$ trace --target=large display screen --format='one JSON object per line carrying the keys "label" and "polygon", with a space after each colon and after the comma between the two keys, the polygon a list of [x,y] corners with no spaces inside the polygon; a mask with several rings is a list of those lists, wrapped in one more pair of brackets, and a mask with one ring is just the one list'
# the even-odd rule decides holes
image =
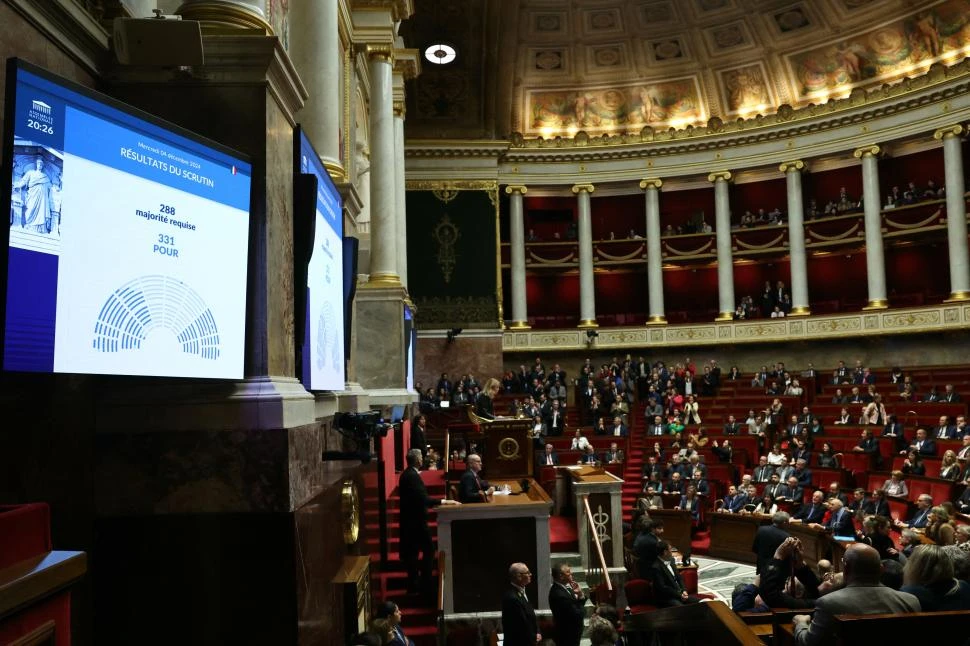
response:
{"label": "large display screen", "polygon": [[9,207],[10,223],[6,245],[3,369],[15,371],[222,378],[243,378],[251,168],[245,157],[165,122],[12,58],[7,65],[6,124],[1,206]]}
{"label": "large display screen", "polygon": [[342,198],[302,128],[297,128],[296,142],[299,152],[299,174],[316,176],[315,220],[313,244],[307,274],[306,327],[304,336],[302,381],[308,390],[344,390],[345,384],[343,265],[343,229]]}

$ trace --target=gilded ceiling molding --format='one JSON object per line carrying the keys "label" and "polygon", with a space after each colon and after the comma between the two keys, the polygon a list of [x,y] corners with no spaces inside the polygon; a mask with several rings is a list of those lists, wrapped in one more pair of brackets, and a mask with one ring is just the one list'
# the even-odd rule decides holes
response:
{"label": "gilded ceiling molding", "polygon": [[498,182],[493,180],[409,180],[406,183],[406,190],[473,190],[494,191],[498,191]]}
{"label": "gilded ceiling molding", "polygon": [[399,74],[406,80],[410,80],[414,79],[421,74],[421,57],[419,49],[403,48],[395,48],[393,52],[394,56],[394,73]]}
{"label": "gilded ceiling molding", "polygon": [[389,11],[395,22],[404,20],[410,17],[414,12],[414,4],[413,0],[352,0],[351,4],[353,11]]}

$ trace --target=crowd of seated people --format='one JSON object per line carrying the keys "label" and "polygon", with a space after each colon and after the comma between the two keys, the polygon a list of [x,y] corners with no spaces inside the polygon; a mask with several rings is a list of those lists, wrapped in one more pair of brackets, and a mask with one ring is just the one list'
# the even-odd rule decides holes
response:
{"label": "crowd of seated people", "polygon": [[766,281],[757,304],[752,296],[746,295],[741,298],[734,314],[734,320],[742,320],[758,318],[782,318],[790,314],[792,308],[791,293],[783,281],[779,280],[773,285],[770,281]]}
{"label": "crowd of seated people", "polygon": [[913,204],[921,202],[943,199],[945,196],[945,188],[941,186],[938,187],[933,180],[929,180],[926,187],[922,189],[918,188],[914,182],[910,181],[905,189],[901,190],[898,185],[894,185],[887,196],[886,201],[885,208],[891,208]]}

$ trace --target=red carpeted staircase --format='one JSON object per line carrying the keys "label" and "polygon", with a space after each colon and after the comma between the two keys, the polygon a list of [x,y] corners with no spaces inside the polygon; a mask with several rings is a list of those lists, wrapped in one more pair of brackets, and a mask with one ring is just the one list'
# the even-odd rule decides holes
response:
{"label": "red carpeted staircase", "polygon": [[[387,504],[388,536],[388,562],[385,568],[381,568],[378,530],[379,522],[377,489],[368,489],[365,499],[365,523],[370,530],[367,540],[367,548],[371,555],[372,579],[372,597],[375,604],[389,600],[395,602],[402,610],[402,625],[407,637],[414,641],[416,646],[435,646],[437,642],[437,618],[436,597],[426,597],[407,593],[407,576],[399,552],[399,500],[396,488]],[[445,498],[443,471],[422,471],[421,476],[432,498]],[[436,518],[432,510],[429,525],[437,548]]]}

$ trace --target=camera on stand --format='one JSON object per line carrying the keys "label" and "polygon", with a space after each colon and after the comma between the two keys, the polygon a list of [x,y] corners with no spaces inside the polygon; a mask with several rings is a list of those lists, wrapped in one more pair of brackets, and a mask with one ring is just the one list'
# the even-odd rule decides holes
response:
{"label": "camera on stand", "polygon": [[348,451],[325,451],[322,456],[322,460],[359,460],[363,463],[368,463],[371,459],[371,438],[384,438],[396,425],[383,419],[379,410],[374,411],[335,413],[333,420],[333,427],[353,444],[354,450]]}

